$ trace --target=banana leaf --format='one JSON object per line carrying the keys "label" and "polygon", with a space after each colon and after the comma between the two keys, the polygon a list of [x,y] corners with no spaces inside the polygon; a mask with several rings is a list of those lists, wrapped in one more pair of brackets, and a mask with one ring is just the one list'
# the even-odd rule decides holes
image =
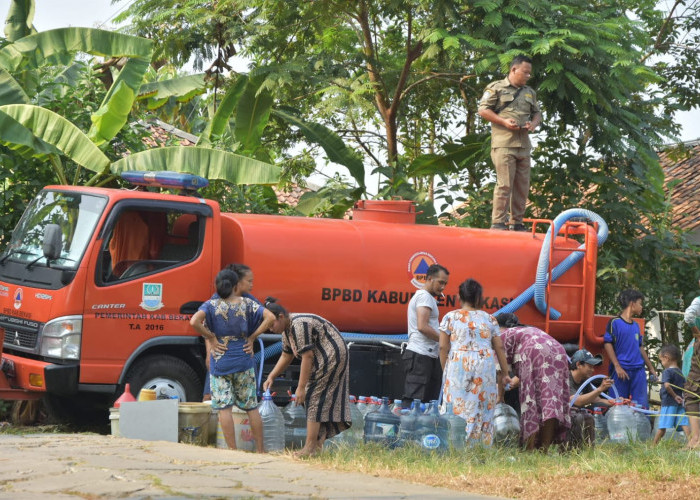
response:
{"label": "banana leaf", "polygon": [[241,75],[226,93],[213,116],[202,133],[197,143],[198,146],[207,146],[218,137],[222,136],[230,118],[237,106],[241,96],[248,82],[248,77],[245,75]]}
{"label": "banana leaf", "polygon": [[265,78],[263,75],[249,80],[238,101],[236,108],[235,116],[234,137],[241,145],[241,150],[252,152],[259,146],[264,128],[267,126],[273,101],[272,97],[268,91],[260,88]]}
{"label": "banana leaf", "polygon": [[139,100],[151,98],[160,100],[175,97],[185,102],[196,95],[201,94],[206,90],[204,80],[205,73],[196,74],[148,83],[143,84],[139,89],[137,99]]}
{"label": "banana leaf", "polygon": [[111,140],[125,124],[131,110],[145,73],[150,63],[150,59],[130,59],[124,66],[105,97],[100,107],[91,117],[93,123],[88,135],[93,142],[99,146]]}
{"label": "banana leaf", "polygon": [[[10,117],[27,129],[40,141],[28,145],[26,135],[15,126],[8,130],[3,127],[1,132],[4,142],[33,148],[37,155],[54,153],[58,150],[74,162],[93,172],[102,172],[109,167],[110,161],[102,152],[82,131],[69,121],[54,112],[41,107],[24,104],[0,105],[0,112]],[[45,143],[55,148],[47,150]]]}
{"label": "banana leaf", "polygon": [[35,11],[35,0],[12,0],[7,16],[5,28],[4,32],[8,41],[13,42],[32,33],[36,32],[33,26],[33,22]]}
{"label": "banana leaf", "polygon": [[65,61],[64,56],[68,55],[72,56],[77,52],[85,52],[96,56],[138,58],[151,60],[154,42],[144,38],[103,30],[91,28],[61,28],[41,32],[24,37],[9,45],[0,49],[0,64],[9,71],[16,71],[21,65],[23,69],[34,69],[46,64],[53,64],[60,61]]}
{"label": "banana leaf", "polygon": [[278,182],[280,173],[280,168],[257,160],[228,152],[201,147],[183,146],[176,146],[152,149],[127,156],[113,163],[111,167],[112,174],[130,170],[153,171],[160,171],[164,170],[195,174],[211,180],[216,179],[225,180],[237,184],[274,184]]}
{"label": "banana leaf", "polygon": [[4,69],[0,68],[0,105],[13,104],[25,104],[29,103],[29,98],[17,81]]}

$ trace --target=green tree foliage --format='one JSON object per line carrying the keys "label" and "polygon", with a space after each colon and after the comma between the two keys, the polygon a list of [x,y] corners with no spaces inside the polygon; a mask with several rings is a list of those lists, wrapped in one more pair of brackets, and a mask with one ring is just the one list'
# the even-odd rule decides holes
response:
{"label": "green tree foliage", "polygon": [[128,32],[157,41],[154,57],[157,67],[168,62],[180,68],[191,61],[196,71],[202,70],[206,64],[210,63],[208,72],[218,73],[231,69],[228,63],[230,58],[237,53],[236,42],[242,38],[243,15],[243,2],[233,1],[169,0],[139,0],[132,2],[114,21],[118,23],[129,21]]}

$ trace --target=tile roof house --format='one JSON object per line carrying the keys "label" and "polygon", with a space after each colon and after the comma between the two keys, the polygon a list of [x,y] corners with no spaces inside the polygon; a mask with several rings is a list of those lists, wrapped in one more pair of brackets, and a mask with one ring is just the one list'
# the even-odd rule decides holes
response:
{"label": "tile roof house", "polygon": [[688,241],[700,246],[700,139],[692,141],[686,142],[677,147],[670,147],[659,153],[660,162],[665,175],[665,189],[667,193],[671,190],[670,202],[672,206],[672,225],[688,232]]}

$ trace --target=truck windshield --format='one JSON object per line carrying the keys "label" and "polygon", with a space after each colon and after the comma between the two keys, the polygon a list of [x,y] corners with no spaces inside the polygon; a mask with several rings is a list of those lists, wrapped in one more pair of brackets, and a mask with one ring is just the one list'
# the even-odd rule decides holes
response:
{"label": "truck windshield", "polygon": [[42,191],[34,200],[26,210],[12,235],[10,243],[0,258],[29,264],[35,262],[34,266],[46,266],[43,249],[44,233],[47,225],[56,224],[61,228],[62,238],[62,246],[59,258],[50,263],[51,267],[58,267],[66,269],[76,269],[84,252],[107,201],[106,198],[74,192]]}

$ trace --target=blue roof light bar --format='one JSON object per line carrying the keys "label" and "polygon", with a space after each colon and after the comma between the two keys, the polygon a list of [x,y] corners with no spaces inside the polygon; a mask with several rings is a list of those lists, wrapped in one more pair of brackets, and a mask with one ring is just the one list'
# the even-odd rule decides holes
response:
{"label": "blue roof light bar", "polygon": [[172,189],[179,189],[187,191],[195,191],[201,188],[207,187],[209,183],[207,179],[197,175],[167,171],[124,171],[119,174],[123,179],[135,185],[149,187],[156,187]]}

